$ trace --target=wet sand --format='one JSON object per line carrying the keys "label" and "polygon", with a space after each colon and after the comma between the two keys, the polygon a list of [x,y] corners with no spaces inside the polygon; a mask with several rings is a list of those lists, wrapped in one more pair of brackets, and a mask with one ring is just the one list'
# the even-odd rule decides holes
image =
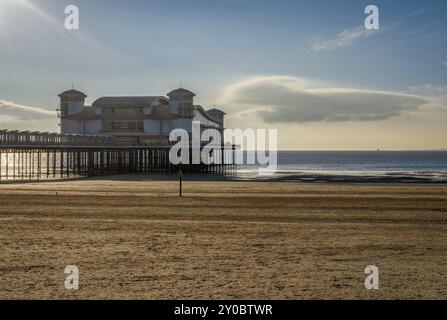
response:
{"label": "wet sand", "polygon": [[[122,176],[113,178],[74,181],[0,185],[0,298],[51,299],[97,298],[138,299],[318,299],[447,299],[447,185],[413,184],[345,184],[185,181],[183,197],[178,197],[178,183],[153,176]],[[64,268],[68,265],[77,265],[80,272],[79,290],[69,291],[64,288]],[[364,285],[366,265],[376,265],[380,272],[380,290],[365,290]]]}

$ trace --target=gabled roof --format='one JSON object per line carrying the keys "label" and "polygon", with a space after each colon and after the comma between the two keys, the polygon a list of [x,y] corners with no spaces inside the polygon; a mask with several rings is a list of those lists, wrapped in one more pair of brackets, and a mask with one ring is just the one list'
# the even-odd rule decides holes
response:
{"label": "gabled roof", "polygon": [[207,110],[208,115],[209,114],[220,115],[225,115],[226,113],[221,110],[216,108],[211,108],[213,109]]}
{"label": "gabled roof", "polygon": [[162,106],[156,106],[151,109],[151,113],[149,115],[145,115],[145,119],[151,119],[166,120],[170,120],[182,118],[180,116],[173,114],[170,112],[168,107]]}
{"label": "gabled roof", "polygon": [[194,105],[194,109],[196,112],[200,112],[203,116],[209,120],[210,120],[216,123],[217,124],[219,124],[218,120],[213,117],[212,116],[212,115],[207,112],[201,105]]}
{"label": "gabled roof", "polygon": [[168,103],[165,97],[159,96],[125,96],[121,97],[102,97],[93,102],[92,106],[95,107],[147,107],[164,103]]}
{"label": "gabled roof", "polygon": [[168,97],[175,96],[196,96],[196,94],[186,89],[182,88],[178,88],[168,93],[167,94]]}
{"label": "gabled roof", "polygon": [[71,90],[67,90],[58,95],[60,97],[67,95],[80,95],[84,97],[88,97],[84,93],[74,89],[69,89]]}

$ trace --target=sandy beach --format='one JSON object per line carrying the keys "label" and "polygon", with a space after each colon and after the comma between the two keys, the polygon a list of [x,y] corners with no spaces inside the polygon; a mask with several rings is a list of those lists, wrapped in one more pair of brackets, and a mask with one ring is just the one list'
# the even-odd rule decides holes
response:
{"label": "sandy beach", "polygon": [[[96,179],[74,181],[0,185],[0,299],[53,299],[96,298],[139,299],[442,299],[447,299],[447,184],[344,184],[192,181],[185,179],[182,199],[178,197],[178,183],[154,176],[121,176]],[[80,272],[79,290],[69,291],[64,288],[64,268],[68,265],[77,265]],[[376,265],[380,272],[380,290],[364,289],[365,269],[366,265]]]}

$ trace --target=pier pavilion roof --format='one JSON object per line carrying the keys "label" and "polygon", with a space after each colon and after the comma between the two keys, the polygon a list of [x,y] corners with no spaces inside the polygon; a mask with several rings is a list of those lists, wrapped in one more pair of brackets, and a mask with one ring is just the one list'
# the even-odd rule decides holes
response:
{"label": "pier pavilion roof", "polygon": [[216,108],[212,108],[212,109],[207,110],[207,113],[212,114],[216,114],[225,115],[226,113],[221,110]]}
{"label": "pier pavilion roof", "polygon": [[179,88],[167,93],[168,98],[169,97],[176,96],[196,96],[196,94],[189,90],[183,88]]}
{"label": "pier pavilion roof", "polygon": [[84,98],[88,96],[86,95],[82,92],[74,89],[69,89],[71,90],[67,90],[58,95],[60,97],[67,95],[79,95],[84,97]]}
{"label": "pier pavilion roof", "polygon": [[214,118],[211,113],[209,113],[200,105],[194,105],[194,110],[200,112],[203,116],[209,120],[210,120],[217,123],[217,119]]}
{"label": "pier pavilion roof", "polygon": [[160,96],[124,96],[120,97],[102,97],[93,102],[92,106],[101,108],[104,107],[147,107],[163,104],[167,105],[168,103],[167,98]]}

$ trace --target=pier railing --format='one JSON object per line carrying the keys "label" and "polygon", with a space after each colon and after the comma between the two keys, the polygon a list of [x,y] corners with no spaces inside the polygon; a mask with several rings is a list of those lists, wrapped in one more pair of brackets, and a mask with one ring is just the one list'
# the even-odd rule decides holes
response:
{"label": "pier railing", "polygon": [[53,146],[58,145],[81,146],[96,146],[113,145],[113,137],[108,135],[77,134],[63,134],[34,131],[36,132],[12,130],[0,130],[0,146]]}

